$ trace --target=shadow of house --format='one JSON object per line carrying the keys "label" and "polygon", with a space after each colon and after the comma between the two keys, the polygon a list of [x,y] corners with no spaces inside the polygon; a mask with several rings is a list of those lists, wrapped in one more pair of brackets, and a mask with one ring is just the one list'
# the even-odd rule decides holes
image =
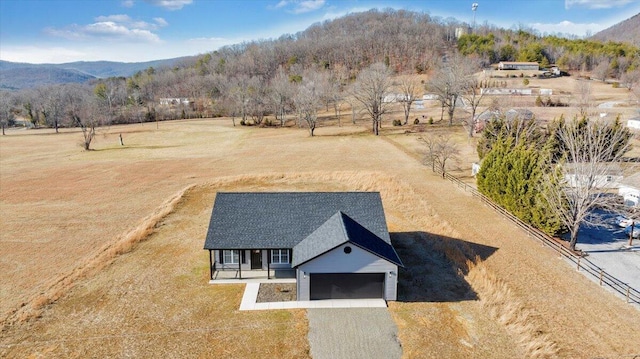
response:
{"label": "shadow of house", "polygon": [[467,261],[483,261],[494,253],[498,248],[472,243],[453,238],[435,235],[425,232],[399,232],[391,233],[391,240],[398,254],[402,259],[405,267],[399,269],[397,300],[403,302],[454,302],[478,299],[477,294],[466,281],[464,276],[469,270]]}

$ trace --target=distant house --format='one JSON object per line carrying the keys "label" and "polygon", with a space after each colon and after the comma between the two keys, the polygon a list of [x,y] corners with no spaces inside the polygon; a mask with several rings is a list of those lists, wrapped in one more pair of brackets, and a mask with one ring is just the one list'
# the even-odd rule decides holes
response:
{"label": "distant house", "polygon": [[590,174],[580,173],[579,174],[581,166],[570,163],[565,166],[564,177],[568,186],[576,188],[578,187],[589,186],[600,189],[616,189],[620,187],[620,184],[623,179],[622,169],[620,167],[617,163],[600,163],[601,168],[602,170],[595,171],[603,174],[596,175],[594,179]]}
{"label": "distant house", "polygon": [[623,197],[624,204],[628,206],[635,207],[640,206],[640,173],[637,173],[620,181],[620,185],[619,187],[618,194]]}
{"label": "distant house", "polygon": [[192,102],[187,98],[160,98],[159,103],[164,106],[189,105]]}
{"label": "distant house", "polygon": [[509,62],[503,61],[498,64],[498,69],[501,70],[528,70],[539,71],[540,68],[538,63],[536,62]]}
{"label": "distant house", "polygon": [[242,272],[252,270],[266,270],[270,278],[272,271],[293,271],[297,280],[297,300],[375,298],[396,301],[398,268],[404,266],[391,243],[379,192],[281,192],[277,193],[217,193],[204,246],[209,252],[211,280],[215,278],[217,271],[236,271],[238,278],[242,278]]}
{"label": "distant house", "polygon": [[627,123],[627,127],[631,129],[633,129],[640,130],[640,117],[636,117],[638,118],[633,118],[628,120]]}
{"label": "distant house", "polygon": [[481,88],[481,94],[486,95],[532,95],[532,89],[528,88]]}

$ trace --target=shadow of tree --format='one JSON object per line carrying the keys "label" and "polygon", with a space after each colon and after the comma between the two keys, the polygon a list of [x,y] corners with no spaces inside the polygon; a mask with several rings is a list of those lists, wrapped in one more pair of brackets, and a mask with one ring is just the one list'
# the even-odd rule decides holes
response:
{"label": "shadow of tree", "polygon": [[467,261],[483,261],[494,253],[498,248],[472,243],[449,237],[439,236],[425,232],[398,232],[390,234],[392,242],[405,267],[399,269],[398,288],[398,295],[397,300],[403,302],[452,302],[478,299],[477,294],[466,281],[464,275],[469,271]]}

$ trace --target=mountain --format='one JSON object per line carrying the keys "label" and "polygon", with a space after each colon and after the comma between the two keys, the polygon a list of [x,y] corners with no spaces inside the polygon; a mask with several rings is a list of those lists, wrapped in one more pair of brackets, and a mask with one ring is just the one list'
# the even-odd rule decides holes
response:
{"label": "mountain", "polygon": [[603,41],[626,42],[630,43],[636,46],[640,47],[640,13],[630,18],[608,28],[597,33],[591,37],[591,39]]}
{"label": "mountain", "polygon": [[118,77],[127,77],[150,67],[158,68],[174,66],[192,57],[183,57],[179,58],[132,63],[103,61],[87,62],[83,61],[59,64],[39,64],[17,63],[0,60],[0,89],[15,89],[31,88],[43,85],[69,83],[81,83],[95,78]]}
{"label": "mountain", "polygon": [[31,88],[46,85],[66,83],[82,83],[96,77],[75,70],[69,70],[52,67],[40,67],[27,66],[23,67],[16,67],[6,70],[0,70],[0,89],[16,90],[26,88]]}

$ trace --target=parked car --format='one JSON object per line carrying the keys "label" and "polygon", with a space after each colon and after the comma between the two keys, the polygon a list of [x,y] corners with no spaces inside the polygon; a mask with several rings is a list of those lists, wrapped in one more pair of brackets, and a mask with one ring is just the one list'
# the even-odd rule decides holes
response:
{"label": "parked car", "polygon": [[637,238],[640,237],[640,227],[637,223],[636,225],[632,226],[631,225],[625,228],[625,230],[624,230],[627,236],[631,235],[633,238]]}
{"label": "parked car", "polygon": [[[626,228],[634,224],[634,221],[623,216],[617,216],[616,219],[617,224],[621,227],[624,228]],[[640,225],[640,223],[635,223],[636,227],[638,225]]]}

